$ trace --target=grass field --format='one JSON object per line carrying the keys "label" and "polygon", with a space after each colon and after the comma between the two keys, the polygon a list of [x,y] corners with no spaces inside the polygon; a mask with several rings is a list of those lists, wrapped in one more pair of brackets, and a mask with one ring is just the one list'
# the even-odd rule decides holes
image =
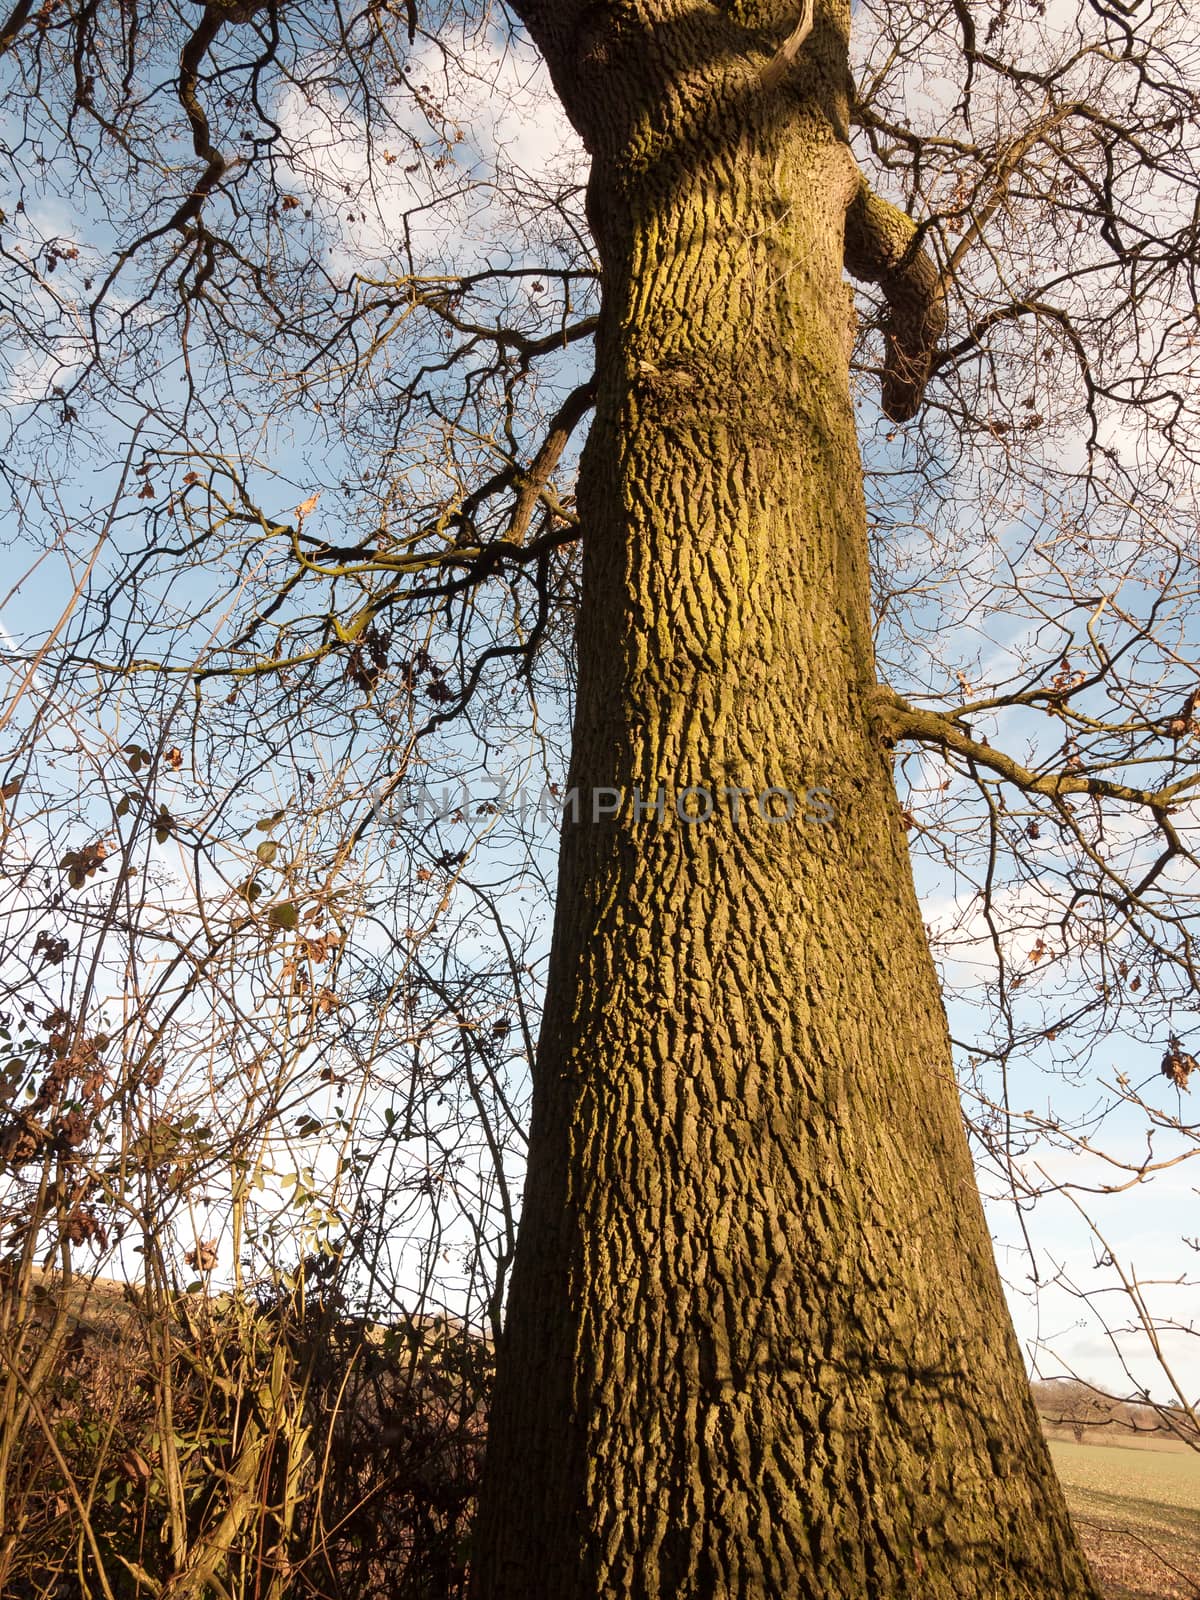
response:
{"label": "grass field", "polygon": [[1174,1451],[1129,1450],[1121,1447],[1051,1441],[1050,1447],[1079,1534],[1108,1600],[1200,1600],[1200,1453],[1185,1449]]}

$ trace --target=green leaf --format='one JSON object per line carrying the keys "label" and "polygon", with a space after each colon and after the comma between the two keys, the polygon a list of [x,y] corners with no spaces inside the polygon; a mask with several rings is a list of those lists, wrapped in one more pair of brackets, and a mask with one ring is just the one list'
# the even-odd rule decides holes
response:
{"label": "green leaf", "polygon": [[268,919],[272,927],[288,930],[293,930],[299,925],[299,912],[297,906],[291,902],[286,902],[270,908]]}
{"label": "green leaf", "polygon": [[278,853],[279,845],[275,840],[265,840],[256,847],[255,854],[260,862],[267,866],[271,865]]}

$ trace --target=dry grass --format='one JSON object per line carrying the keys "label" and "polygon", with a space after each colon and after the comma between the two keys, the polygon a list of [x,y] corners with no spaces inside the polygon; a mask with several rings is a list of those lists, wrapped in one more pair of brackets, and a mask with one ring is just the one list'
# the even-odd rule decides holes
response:
{"label": "dry grass", "polygon": [[1107,1600],[1200,1600],[1200,1454],[1187,1449],[1155,1451],[1051,1441],[1051,1449],[1075,1524]]}

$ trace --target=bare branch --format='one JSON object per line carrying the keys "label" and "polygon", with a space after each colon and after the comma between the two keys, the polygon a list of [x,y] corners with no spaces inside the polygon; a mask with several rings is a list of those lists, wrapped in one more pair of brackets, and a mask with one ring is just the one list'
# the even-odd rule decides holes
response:
{"label": "bare branch", "polygon": [[887,350],[882,389],[882,403],[885,414],[896,423],[910,420],[919,410],[932,369],[936,347],[947,325],[944,285],[936,264],[922,246],[922,231],[911,217],[874,193],[863,179],[846,215],[845,264],[854,277],[880,285],[890,312],[883,327]]}
{"label": "bare branch", "polygon": [[789,69],[793,65],[812,30],[814,18],[814,0],[805,0],[801,15],[794,29],[767,64],[761,69],[760,80],[762,87],[767,90],[773,89],[782,81]]}
{"label": "bare branch", "polygon": [[1104,797],[1146,807],[1163,817],[1200,787],[1200,776],[1194,775],[1157,790],[1142,789],[1085,774],[1065,772],[1038,773],[971,735],[954,716],[912,706],[889,688],[880,685],[873,696],[873,715],[883,737],[889,741],[910,739],[954,752],[988,769],[1025,792],[1055,798],[1074,794]]}

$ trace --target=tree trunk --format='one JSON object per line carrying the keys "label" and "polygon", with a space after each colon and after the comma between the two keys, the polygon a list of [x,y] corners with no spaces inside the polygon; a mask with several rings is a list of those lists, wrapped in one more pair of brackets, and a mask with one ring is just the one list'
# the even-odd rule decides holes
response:
{"label": "tree trunk", "polygon": [[[529,1164],[473,1562],[477,1600],[817,1599],[1094,1596],[1041,1435],[995,1268],[961,1122],[943,1012],[915,895],[889,763],[869,720],[873,672],[862,478],[847,376],[852,314],[842,272],[845,214],[858,178],[845,138],[847,15],[822,10],[798,67],[778,88],[762,88],[758,74],[795,16],[755,32],[724,8],[675,0],[584,6],[522,6],[594,161],[588,204],[604,272],[597,411],[578,482],[585,564],[572,784],[581,810],[564,828],[553,952],[535,1083]],[[619,814],[592,820],[597,789],[621,791]]]}

